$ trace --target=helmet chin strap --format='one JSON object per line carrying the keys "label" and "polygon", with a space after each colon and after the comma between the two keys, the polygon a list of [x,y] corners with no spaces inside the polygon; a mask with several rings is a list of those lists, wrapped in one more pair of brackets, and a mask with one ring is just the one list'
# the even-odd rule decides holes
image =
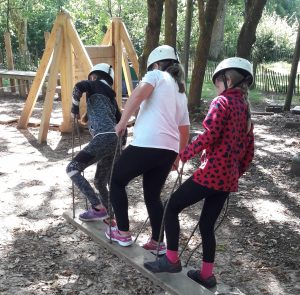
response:
{"label": "helmet chin strap", "polygon": [[225,71],[222,75],[223,79],[223,81],[225,89],[226,91],[228,89],[228,85],[227,80],[225,75]]}
{"label": "helmet chin strap", "polygon": [[[234,88],[238,86],[244,82],[248,81],[249,80],[249,76],[245,77],[243,79],[236,83],[231,87],[229,88]],[[225,89],[226,91],[229,87],[228,86],[227,80],[225,74],[225,73],[221,76],[223,76],[223,80]]]}

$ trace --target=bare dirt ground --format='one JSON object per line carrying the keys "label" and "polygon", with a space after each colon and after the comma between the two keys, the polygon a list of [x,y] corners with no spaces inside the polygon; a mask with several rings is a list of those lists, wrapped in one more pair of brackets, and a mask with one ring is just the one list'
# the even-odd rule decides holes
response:
{"label": "bare dirt ground", "polygon": [[[0,124],[0,179],[1,183],[0,192],[0,294],[6,295],[23,294],[63,294],[67,295],[122,294],[168,294],[163,290],[156,286],[140,273],[98,245],[84,234],[67,223],[62,217],[63,212],[72,208],[72,185],[65,172],[65,168],[72,155],[72,139],[70,134],[62,134],[56,130],[49,130],[47,144],[40,145],[37,140],[39,129],[34,126],[22,131],[16,128],[16,121],[8,124]],[[300,178],[293,175],[290,170],[292,156],[300,150],[300,129],[285,129],[285,122],[291,120],[300,122],[300,116],[286,113],[269,116],[254,116],[256,143],[256,152],[254,162],[250,169],[240,181],[240,191],[231,195],[227,214],[217,231],[217,250],[215,274],[219,281],[236,288],[248,295],[296,295],[300,293]],[[137,232],[144,220],[145,213],[140,179],[136,179],[129,186],[131,224],[133,232]],[[181,245],[185,243],[197,222],[201,204],[197,204],[181,214],[182,234]],[[15,96],[0,97],[0,116],[9,116],[19,118],[25,102]],[[190,253],[201,242],[197,231],[183,255],[183,264],[187,260]],[[173,187],[177,172],[171,172],[163,192],[163,198],[167,198]],[[200,266],[201,246],[190,259],[189,264],[196,267]],[[190,175],[198,163],[196,158],[185,167],[184,180]],[[32,117],[40,118],[43,105],[41,101],[37,101]],[[85,207],[85,202],[76,190],[76,207],[79,211]],[[60,102],[56,100],[52,117],[60,118]],[[85,173],[86,177],[92,180],[96,167],[90,167]],[[148,230],[146,228],[137,241],[141,243],[147,239]],[[89,135],[85,131],[81,138],[82,144],[88,143]],[[201,128],[198,122],[194,122],[192,127],[196,130]],[[257,105],[254,110],[263,110],[265,106]],[[75,152],[79,150],[79,144],[76,140]]]}

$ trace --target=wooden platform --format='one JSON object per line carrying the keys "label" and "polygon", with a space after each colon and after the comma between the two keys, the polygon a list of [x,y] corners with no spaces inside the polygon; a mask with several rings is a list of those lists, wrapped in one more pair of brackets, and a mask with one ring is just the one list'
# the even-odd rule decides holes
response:
{"label": "wooden platform", "polygon": [[26,97],[32,82],[35,77],[36,73],[32,71],[27,71],[7,70],[0,70],[0,84],[2,94],[3,92],[3,84],[2,79],[8,79],[17,80],[18,87],[18,91],[21,97],[25,98]]}
{"label": "wooden platform", "polygon": [[92,222],[88,223],[80,221],[78,218],[72,219],[72,212],[66,212],[62,215],[66,220],[84,232],[89,236],[97,243],[103,246],[116,255],[130,264],[145,276],[164,289],[174,294],[181,295],[206,295],[219,294],[210,291],[188,278],[186,275],[188,269],[184,268],[182,272],[173,274],[167,273],[154,274],[143,267],[144,262],[148,261],[152,261],[156,258],[154,255],[144,250],[143,248],[136,244],[128,247],[122,247],[115,243],[111,243],[105,236],[104,232],[106,227],[103,222]]}

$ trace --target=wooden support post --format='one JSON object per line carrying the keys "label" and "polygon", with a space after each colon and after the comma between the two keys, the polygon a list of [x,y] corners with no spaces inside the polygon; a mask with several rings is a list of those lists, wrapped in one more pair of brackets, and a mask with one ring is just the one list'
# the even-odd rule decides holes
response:
{"label": "wooden support post", "polygon": [[139,77],[139,64],[137,55],[134,49],[134,47],[130,39],[129,35],[125,26],[124,23],[121,23],[120,34],[121,39],[123,43],[129,58],[132,63],[134,69],[136,73],[137,77]]}
{"label": "wooden support post", "polygon": [[[1,77],[0,78],[0,94],[2,94],[3,96],[4,92],[3,85],[3,81]],[[0,50],[0,64],[3,64],[4,60],[3,59],[2,50]]]}
{"label": "wooden support post", "polygon": [[[49,76],[43,111],[38,139],[40,143],[46,141],[53,104],[54,96],[57,86],[59,72],[60,74],[60,80],[62,103],[62,110],[63,120],[60,127],[61,132],[70,132],[72,129],[71,114],[70,115],[71,106],[72,92],[75,82],[82,79],[86,79],[92,67],[93,63],[106,62],[112,65],[115,71],[114,88],[118,105],[122,108],[122,68],[123,68],[128,91],[131,93],[133,88],[130,70],[128,62],[129,55],[135,67],[136,72],[138,72],[138,64],[137,57],[134,50],[125,27],[122,23],[120,18],[114,18],[109,29],[106,34],[104,39],[104,43],[110,44],[105,46],[91,46],[85,48],[72,22],[70,15],[66,12],[62,11],[57,17],[50,34],[45,33],[45,37],[46,47],[43,56],[29,92],[25,105],[18,123],[18,128],[26,128],[33,109],[42,86],[49,71]],[[93,59],[88,55],[88,50],[93,55]],[[123,56],[123,49],[127,49],[127,53],[126,51]],[[84,96],[80,107],[84,104]]]}
{"label": "wooden support post", "polygon": [[4,94],[3,81],[1,77],[0,78],[0,94],[4,95],[2,94]]}
{"label": "wooden support post", "polygon": [[60,127],[60,132],[71,132],[72,128],[71,115],[72,95],[72,91],[74,84],[75,79],[74,74],[75,73],[74,56],[73,49],[69,38],[67,32],[67,24],[70,20],[68,17],[63,29],[63,45],[62,60],[60,70],[61,75],[60,78],[61,89],[62,107],[63,121]]}
{"label": "wooden support post", "polygon": [[[11,41],[10,34],[7,32],[5,32],[4,35],[5,47],[6,51],[7,61],[8,70],[14,70],[13,52],[12,51]],[[14,79],[10,79],[10,83],[11,91],[12,93],[16,93],[15,82],[15,80]]]}
{"label": "wooden support post", "polygon": [[29,93],[23,110],[17,126],[20,129],[24,129],[27,127],[28,121],[31,115],[38,96],[38,94],[43,84],[49,68],[52,55],[55,44],[56,34],[61,31],[61,28],[59,27],[57,22],[55,22],[50,37],[48,41],[47,46],[42,57],[39,67],[37,71],[36,76],[33,82]]}
{"label": "wooden support post", "polygon": [[50,69],[48,85],[47,86],[47,91],[44,104],[39,133],[38,140],[40,144],[46,141],[48,131],[49,127],[51,114],[53,105],[54,96],[57,84],[57,81],[60,65],[63,61],[61,57],[62,57],[62,53],[63,45],[61,41],[62,30],[59,30],[56,35],[56,39],[53,56],[51,69]]}
{"label": "wooden support post", "polygon": [[47,47],[47,43],[50,37],[50,32],[44,32],[45,47],[46,48]]}
{"label": "wooden support post", "polygon": [[125,52],[123,52],[122,57],[122,65],[124,76],[125,82],[127,89],[128,96],[130,96],[133,90],[133,86],[131,74],[129,65],[127,57]]}
{"label": "wooden support post", "polygon": [[18,83],[19,95],[22,98],[26,98],[27,94],[26,96],[26,80],[22,80],[18,79],[17,82]]}
{"label": "wooden support post", "polygon": [[122,105],[122,53],[122,44],[120,36],[120,29],[121,19],[117,17],[114,17],[112,23],[112,29],[113,41],[115,48],[115,55],[114,76],[114,89],[116,93],[116,99],[118,104],[121,109]]}
{"label": "wooden support post", "polygon": [[67,34],[69,39],[73,46],[75,55],[77,56],[79,61],[81,62],[81,65],[83,69],[84,75],[87,77],[92,67],[92,64],[83,44],[73,24],[69,19],[67,22]]}
{"label": "wooden support post", "polygon": [[100,44],[105,45],[111,45],[113,44],[112,35],[112,26],[110,26],[105,35],[103,38],[102,43]]}

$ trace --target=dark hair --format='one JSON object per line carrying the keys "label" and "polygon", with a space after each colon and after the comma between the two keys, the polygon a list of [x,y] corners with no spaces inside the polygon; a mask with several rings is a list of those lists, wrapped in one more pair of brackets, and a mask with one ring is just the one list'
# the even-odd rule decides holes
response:
{"label": "dark hair", "polygon": [[184,73],[183,67],[177,61],[169,59],[165,60],[162,60],[157,62],[159,65],[162,71],[165,71],[169,73],[174,79],[178,85],[180,94],[185,92]]}
{"label": "dark hair", "polygon": [[104,80],[111,86],[113,85],[113,81],[112,77],[108,74],[102,71],[95,71],[91,73],[90,72],[89,79],[91,75],[95,75],[97,78],[97,80]]}

